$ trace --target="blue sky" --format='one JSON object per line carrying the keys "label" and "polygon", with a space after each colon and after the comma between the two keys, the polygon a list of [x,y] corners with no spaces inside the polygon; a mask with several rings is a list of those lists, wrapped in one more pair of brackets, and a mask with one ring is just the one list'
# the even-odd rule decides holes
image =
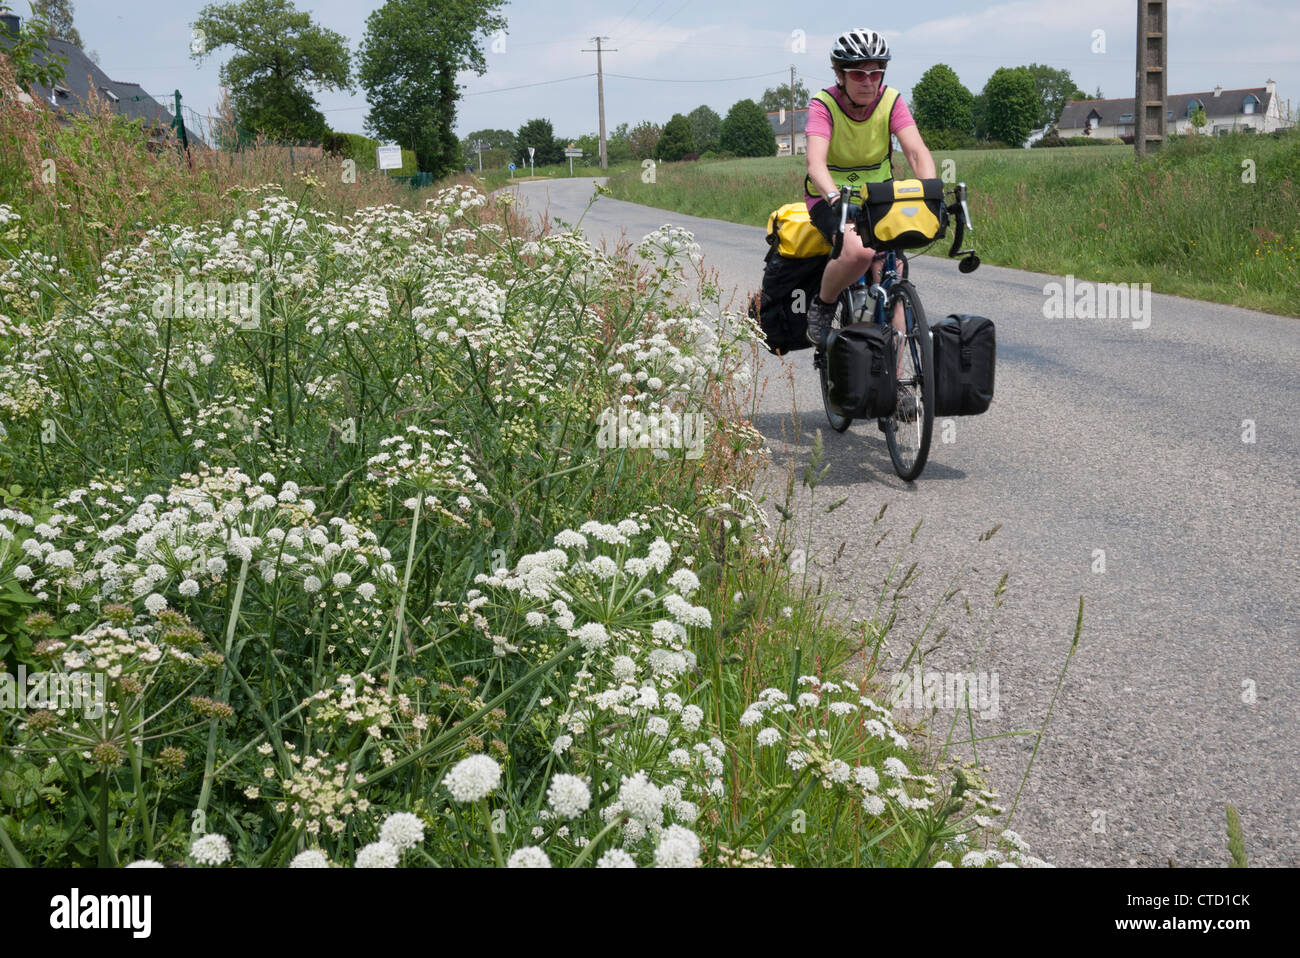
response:
{"label": "blue sky", "polygon": [[[1133,96],[1136,0],[1015,0],[999,3],[934,0],[925,4],[880,4],[844,23],[844,3],[782,3],[775,0],[518,0],[503,9],[510,25],[502,50],[487,52],[488,73],[463,75],[457,134],[484,128],[516,129],[532,117],[550,118],[558,135],[571,137],[597,130],[596,54],[581,52],[597,34],[611,38],[605,59],[607,120],[611,131],[619,122],[662,121],[706,103],[723,115],[735,101],[786,81],[792,64],[812,90],[833,82],[826,55],[835,33],[858,25],[884,32],[895,54],[887,82],[908,95],[913,84],[934,62],[948,63],[975,93],[996,68],[1038,62],[1070,70],[1075,82],[1090,93],[1100,86],[1107,97]],[[1278,82],[1278,95],[1300,113],[1300,4],[1292,0],[1174,0],[1170,4],[1169,93],[1260,86],[1270,77]],[[188,106],[200,113],[212,113],[218,98],[217,69],[227,54],[221,51],[199,65],[189,57],[191,26],[204,0],[75,0],[76,26],[111,78],[139,83],[161,100],[179,87]],[[355,52],[377,0],[296,0],[319,23],[344,35]],[[359,87],[355,94],[323,90],[317,99],[334,129],[362,133],[367,104]],[[798,30],[806,39],[806,53],[792,49]],[[1093,52],[1098,31],[1104,31],[1104,52]],[[27,0],[8,0],[23,15]]]}

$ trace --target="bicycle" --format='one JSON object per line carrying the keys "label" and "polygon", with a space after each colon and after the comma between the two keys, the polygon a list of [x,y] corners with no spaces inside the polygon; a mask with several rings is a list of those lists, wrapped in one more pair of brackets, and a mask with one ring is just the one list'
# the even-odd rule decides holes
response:
{"label": "bicycle", "polygon": [[[874,304],[870,321],[892,328],[892,318],[897,304],[903,304],[905,329],[901,334],[895,331],[896,354],[899,358],[899,398],[892,416],[878,420],[878,427],[884,434],[896,474],[906,482],[919,478],[927,460],[933,430],[935,381],[932,337],[916,287],[899,273],[899,250],[886,248],[880,284],[867,284],[870,268],[840,294],[831,323],[831,330],[864,321],[869,301]],[[944,205],[947,216],[955,222],[955,237],[948,254],[950,258],[963,257],[958,268],[963,273],[973,272],[981,263],[974,249],[961,249],[966,230],[972,231],[964,182],[944,194],[953,196],[952,202]],[[814,350],[814,365],[819,374],[824,406],[831,428],[840,434],[848,429],[854,419],[835,412],[830,402],[827,361],[824,346]],[[847,224],[851,198],[861,194],[846,186],[841,191],[841,220],[830,258],[837,259],[842,249],[844,229]]]}

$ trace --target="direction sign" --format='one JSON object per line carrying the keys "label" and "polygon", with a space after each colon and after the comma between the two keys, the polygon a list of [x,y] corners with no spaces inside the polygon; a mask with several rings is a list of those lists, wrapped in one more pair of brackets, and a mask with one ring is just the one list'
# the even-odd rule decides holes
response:
{"label": "direction sign", "polygon": [[569,148],[565,150],[565,157],[580,157],[584,156],[584,151],[580,149]]}

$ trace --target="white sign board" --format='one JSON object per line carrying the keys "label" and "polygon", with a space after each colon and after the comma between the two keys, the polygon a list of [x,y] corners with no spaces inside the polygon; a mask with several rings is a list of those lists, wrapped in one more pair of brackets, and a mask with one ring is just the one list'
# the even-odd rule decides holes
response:
{"label": "white sign board", "polygon": [[534,157],[535,151],[535,147],[528,147],[529,154],[530,158],[530,162]]}
{"label": "white sign board", "polygon": [[386,145],[377,148],[377,165],[379,170],[401,169],[403,165],[401,149],[400,145]]}
{"label": "white sign board", "polygon": [[584,156],[584,151],[580,149],[565,149],[565,157],[580,157]]}

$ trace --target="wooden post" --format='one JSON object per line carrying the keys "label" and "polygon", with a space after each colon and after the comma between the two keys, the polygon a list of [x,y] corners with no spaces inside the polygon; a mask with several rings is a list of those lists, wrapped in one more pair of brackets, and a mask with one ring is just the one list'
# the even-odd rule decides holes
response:
{"label": "wooden post", "polygon": [[1134,140],[1135,154],[1140,157],[1159,150],[1165,142],[1167,126],[1167,3],[1162,0],[1138,0],[1136,71],[1134,116]]}

